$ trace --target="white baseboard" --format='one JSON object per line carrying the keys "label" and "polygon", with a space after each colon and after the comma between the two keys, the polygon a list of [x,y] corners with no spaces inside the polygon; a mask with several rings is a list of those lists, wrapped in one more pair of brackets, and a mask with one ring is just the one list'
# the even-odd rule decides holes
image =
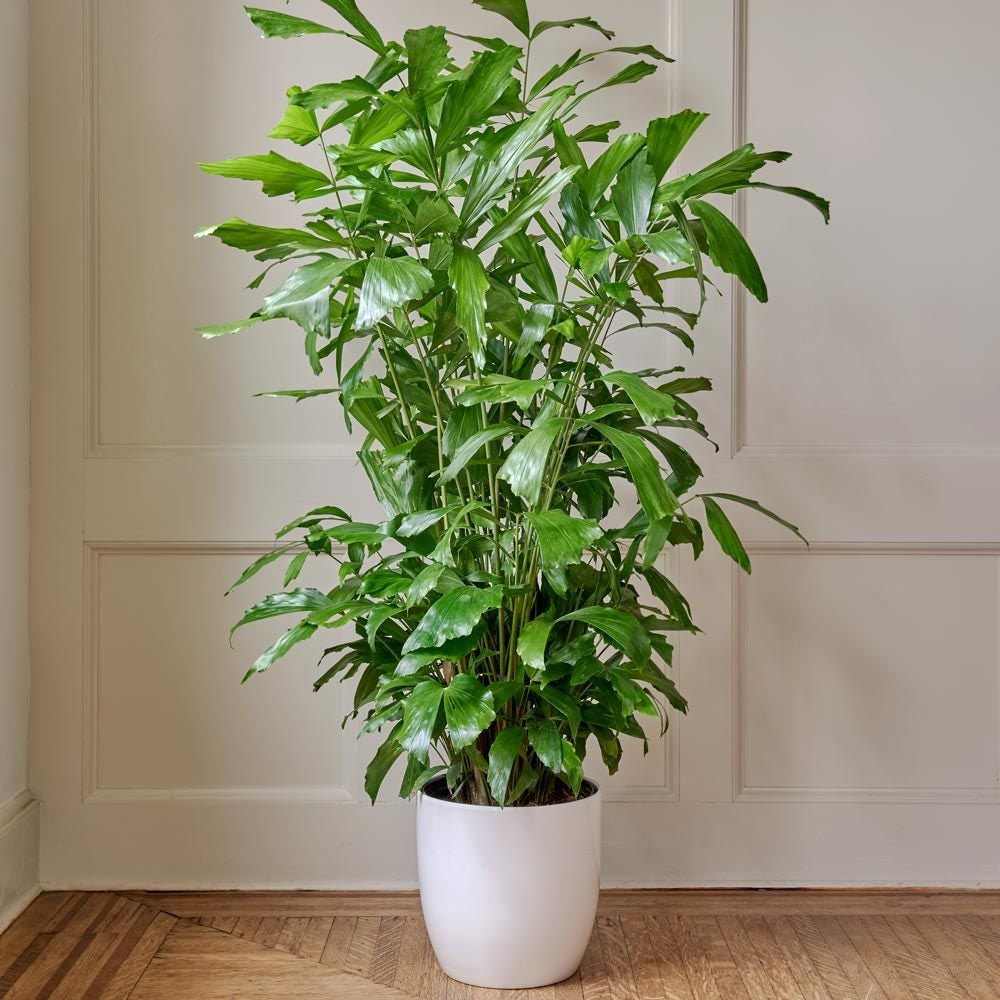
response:
{"label": "white baseboard", "polygon": [[0,934],[18,917],[39,894],[39,804],[28,789],[0,807]]}

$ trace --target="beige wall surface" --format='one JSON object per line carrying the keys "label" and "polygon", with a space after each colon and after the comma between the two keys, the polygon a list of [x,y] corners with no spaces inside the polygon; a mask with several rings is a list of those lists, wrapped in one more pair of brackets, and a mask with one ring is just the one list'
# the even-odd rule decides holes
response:
{"label": "beige wall surface", "polygon": [[28,0],[6,0],[0,6],[0,119],[4,124],[4,140],[0,149],[0,457],[0,520],[4,533],[3,557],[0,561],[0,928],[36,880],[37,833],[36,810],[27,794],[29,673],[28,620],[29,463],[29,285]]}
{"label": "beige wall surface", "polygon": [[[604,860],[608,885],[1000,884],[1000,567],[997,375],[1000,365],[993,294],[999,204],[988,192],[1000,145],[993,123],[1000,70],[990,48],[1000,31],[1000,5],[969,0],[942,7],[927,0],[798,4],[783,0],[529,0],[538,18],[592,15],[619,30],[622,44],[651,42],[679,58],[667,73],[604,95],[593,116],[632,128],[686,106],[712,113],[685,155],[699,167],[746,141],[797,153],[768,179],[813,188],[834,199],[829,229],[809,206],[760,190],[721,206],[746,228],[772,291],[766,307],[736,295],[723,274],[699,332],[692,373],[712,376],[717,390],[703,411],[721,449],[701,456],[711,487],[755,497],[800,524],[815,544],[808,550],[759,520],[741,520],[755,568],[745,580],[718,553],[667,567],[691,598],[704,634],[679,646],[678,675],[692,710],[646,758],[634,751],[607,788]],[[309,693],[317,654],[303,645],[279,668],[241,688],[243,669],[272,631],[246,629],[229,648],[228,625],[281,578],[271,575],[227,600],[224,588],[285,522],[311,507],[336,502],[361,518],[377,515],[335,404],[252,399],[252,393],[310,384],[297,338],[269,328],[204,344],[193,327],[239,318],[256,305],[246,258],[190,236],[197,228],[235,216],[280,226],[297,219],[293,205],[196,171],[195,162],[283,148],[263,138],[282,113],[286,87],[346,78],[363,67],[357,52],[328,37],[262,42],[235,0],[31,0],[33,324],[32,787],[43,801],[42,880],[51,886],[392,886],[415,882],[411,805],[387,798],[373,810],[362,793],[367,745],[340,729],[344,692]],[[500,33],[504,25],[462,0],[363,0],[362,7],[394,37],[411,24],[446,21],[457,32]],[[621,364],[637,369],[682,363],[659,338],[625,342]],[[295,0],[294,12],[323,21],[331,12],[321,0]],[[588,44],[552,31],[545,47]]]}

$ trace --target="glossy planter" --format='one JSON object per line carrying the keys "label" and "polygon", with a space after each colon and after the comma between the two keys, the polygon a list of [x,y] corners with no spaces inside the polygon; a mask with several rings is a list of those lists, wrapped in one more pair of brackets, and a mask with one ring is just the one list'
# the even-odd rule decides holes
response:
{"label": "glossy planter", "polygon": [[541,807],[497,808],[457,804],[420,793],[417,805],[417,842],[421,903],[429,937],[441,968],[449,977],[474,986],[503,989],[523,989],[549,985],[569,978],[578,969],[590,937],[596,914],[600,882],[601,794],[595,783],[587,782],[593,793],[572,803]]}

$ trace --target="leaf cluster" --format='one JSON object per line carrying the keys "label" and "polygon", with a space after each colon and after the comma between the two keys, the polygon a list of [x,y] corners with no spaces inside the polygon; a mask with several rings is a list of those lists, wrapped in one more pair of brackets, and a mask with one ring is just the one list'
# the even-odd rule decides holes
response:
{"label": "leaf cluster", "polygon": [[[473,0],[510,23],[520,41],[454,35],[444,26],[418,27],[388,41],[352,0],[325,0],[333,21],[325,25],[276,10],[246,9],[264,37],[345,36],[374,57],[365,75],[289,89],[287,110],[269,135],[298,147],[201,165],[209,173],[258,183],[267,197],[291,196],[302,212],[297,228],[273,228],[234,218],[199,233],[252,255],[266,268],[251,284],[276,283],[252,317],[201,331],[211,338],[283,318],[298,325],[317,387],[272,393],[301,400],[337,395],[348,427],[362,437],[358,459],[385,514],[379,523],[361,523],[335,505],[313,510],[277,532],[278,545],[243,574],[240,585],[277,559],[287,563],[283,589],[252,607],[236,626],[282,616],[295,622],[256,660],[248,676],[268,669],[297,645],[346,628],[351,636],[324,649],[317,691],[334,679],[355,681],[353,715],[385,737],[366,773],[373,802],[389,769],[402,758],[404,797],[440,777],[457,801],[513,805],[553,802],[579,793],[587,750],[596,747],[610,771],[616,771],[627,736],[646,744],[645,716],[667,729],[670,712],[687,710],[670,674],[675,633],[697,632],[688,602],[661,568],[664,550],[688,545],[697,558],[708,533],[748,572],[749,559],[724,506],[737,502],[777,517],[741,496],[697,494],[701,470],[687,442],[708,437],[695,403],[712,385],[684,369],[628,371],[614,367],[610,339],[639,328],[656,331],[693,351],[699,313],[679,308],[678,290],[689,284],[704,307],[712,263],[766,302],[762,271],[742,234],[710,199],[758,186],[757,171],[788,156],[746,145],[689,174],[671,169],[706,116],[690,109],[651,122],[643,133],[622,132],[619,123],[588,124],[582,109],[594,92],[634,84],[670,60],[652,46],[614,46],[614,33],[591,18],[533,22],[524,0]],[[555,29],[596,41],[539,73],[531,64],[532,44]],[[302,569],[314,558],[333,566],[336,584],[326,591],[297,586]],[[623,54],[630,60],[600,86],[585,88],[580,69]],[[777,188],[811,203],[828,217],[828,203],[801,188]],[[637,496],[638,512],[628,520],[615,514],[623,496]]]}

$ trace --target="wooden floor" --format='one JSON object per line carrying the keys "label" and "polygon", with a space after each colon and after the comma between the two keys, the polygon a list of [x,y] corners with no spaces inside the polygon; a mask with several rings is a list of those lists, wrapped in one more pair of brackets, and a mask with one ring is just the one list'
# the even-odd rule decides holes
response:
{"label": "wooden floor", "polygon": [[[272,1000],[326,998],[350,1000],[399,1000],[406,996],[442,1000],[527,1000],[529,990],[509,994],[475,989],[447,980],[435,964],[420,916],[418,899],[410,894],[318,893],[47,893],[0,937],[0,998],[42,1000]],[[635,892],[605,892],[595,930],[580,972],[566,983],[529,993],[540,1000],[1000,1000],[1000,893],[750,891],[730,892]]]}

